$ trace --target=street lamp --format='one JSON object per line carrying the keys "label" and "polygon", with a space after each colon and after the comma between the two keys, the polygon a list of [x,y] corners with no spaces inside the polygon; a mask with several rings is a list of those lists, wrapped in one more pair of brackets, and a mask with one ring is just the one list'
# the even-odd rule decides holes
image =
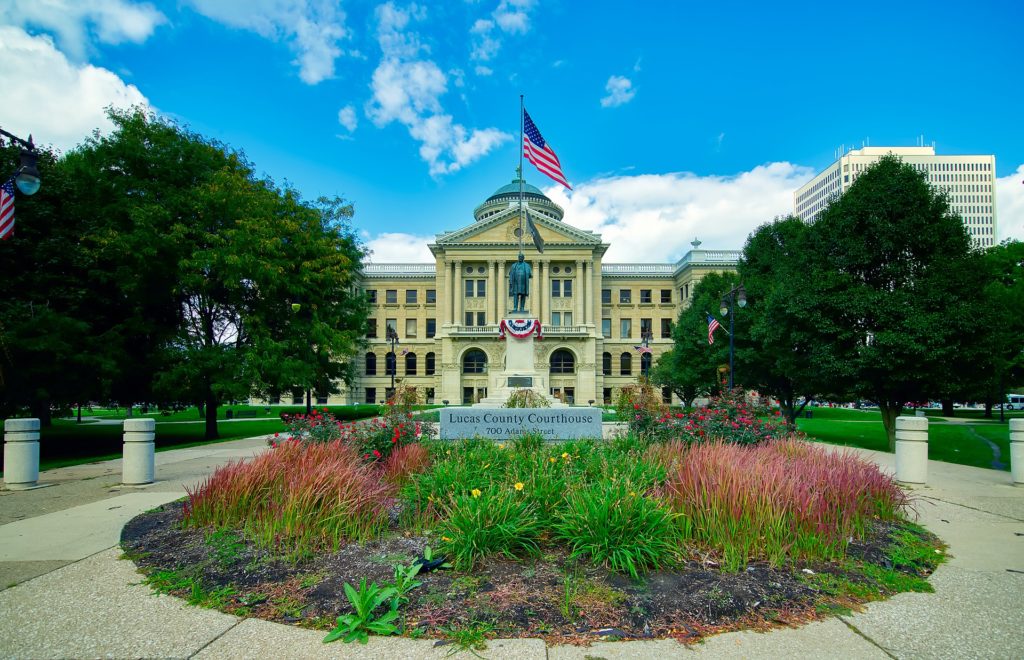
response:
{"label": "street lamp", "polygon": [[26,196],[33,195],[40,189],[41,181],[37,166],[38,156],[31,135],[26,141],[0,128],[0,134],[21,145],[20,161],[19,168],[12,177],[19,191]]}
{"label": "street lamp", "polygon": [[392,360],[391,365],[391,396],[394,397],[395,385],[395,377],[397,370],[397,355],[395,351],[396,346],[399,342],[398,334],[396,329],[389,325],[386,329],[386,341],[390,343],[391,347],[390,355]]}
{"label": "street lamp", "polygon": [[651,328],[641,331],[642,346],[643,348],[640,353],[641,367],[641,375],[642,379],[649,378],[649,373],[650,365],[652,361],[651,357],[651,353],[649,348],[651,339],[653,338],[653,332]]}
{"label": "street lamp", "polygon": [[720,307],[720,311],[723,316],[729,316],[730,321],[729,336],[729,375],[728,386],[729,390],[733,390],[734,384],[734,304],[742,308],[746,306],[746,293],[742,283],[723,295]]}

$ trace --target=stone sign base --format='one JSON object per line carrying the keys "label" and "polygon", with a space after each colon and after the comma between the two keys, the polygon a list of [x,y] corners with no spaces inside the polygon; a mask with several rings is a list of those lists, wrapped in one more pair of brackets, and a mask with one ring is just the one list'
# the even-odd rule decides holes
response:
{"label": "stone sign base", "polygon": [[549,440],[592,438],[600,439],[602,435],[602,410],[598,408],[501,408],[462,407],[440,409],[440,438],[450,440],[478,437],[500,440],[506,440],[528,433],[536,433]]}

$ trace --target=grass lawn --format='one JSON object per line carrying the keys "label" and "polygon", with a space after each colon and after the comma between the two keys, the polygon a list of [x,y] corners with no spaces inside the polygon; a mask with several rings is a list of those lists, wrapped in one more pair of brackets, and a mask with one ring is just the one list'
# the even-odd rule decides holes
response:
{"label": "grass lawn", "polygon": [[[929,420],[929,459],[984,468],[993,468],[994,455],[987,439],[999,447],[1004,470],[1009,470],[1009,425],[977,418],[964,423],[947,422],[933,418]],[[882,423],[880,413],[876,410],[858,410],[839,408],[812,408],[812,419],[799,418],[796,425],[812,439],[832,444],[857,447],[879,451],[888,451],[888,443]]]}

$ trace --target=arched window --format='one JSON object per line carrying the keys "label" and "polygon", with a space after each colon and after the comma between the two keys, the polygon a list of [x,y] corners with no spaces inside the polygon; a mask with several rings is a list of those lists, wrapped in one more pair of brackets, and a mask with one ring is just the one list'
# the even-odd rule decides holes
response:
{"label": "arched window", "polygon": [[487,358],[485,353],[479,349],[471,349],[464,354],[463,363],[463,373],[467,374],[482,373],[486,373]]}
{"label": "arched window", "polygon": [[604,352],[602,356],[602,374],[608,376],[612,375],[612,355],[608,352]]}
{"label": "arched window", "polygon": [[644,353],[640,355],[641,367],[641,373],[649,375],[651,366],[652,359],[652,355],[649,353]]}
{"label": "arched window", "polygon": [[394,353],[390,351],[386,354],[385,363],[385,375],[397,375],[396,372],[397,367],[396,362],[396,357]]}
{"label": "arched window", "polygon": [[552,354],[550,362],[550,373],[557,374],[574,373],[575,369],[575,362],[573,354],[569,351],[565,349],[558,349]]}
{"label": "arched window", "polygon": [[435,375],[435,353],[431,352],[428,352],[425,357],[425,375]]}
{"label": "arched window", "polygon": [[417,358],[416,354],[410,352],[405,355],[405,372],[407,376],[412,375],[416,375],[417,371]]}
{"label": "arched window", "polygon": [[375,353],[370,352],[365,355],[365,372],[367,376],[371,376],[376,375],[377,371],[377,357]]}
{"label": "arched window", "polygon": [[631,375],[632,363],[632,355],[627,352],[623,352],[620,357],[620,375]]}

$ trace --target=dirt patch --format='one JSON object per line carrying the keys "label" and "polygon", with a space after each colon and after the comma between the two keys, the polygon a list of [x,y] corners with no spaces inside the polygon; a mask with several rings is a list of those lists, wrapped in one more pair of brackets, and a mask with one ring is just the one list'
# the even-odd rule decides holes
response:
{"label": "dirt patch", "polygon": [[[852,567],[863,563],[920,574],[919,567],[894,567],[886,554],[899,524],[878,524],[867,539],[850,543],[848,562],[775,568],[756,563],[737,573],[725,573],[706,561],[691,560],[669,570],[652,572],[637,580],[570,558],[564,550],[549,548],[537,559],[519,562],[490,558],[469,573],[438,569],[417,576],[423,585],[412,591],[403,610],[405,635],[447,636],[455,629],[475,627],[494,637],[540,637],[553,642],[578,643],[600,638],[646,638],[671,636],[687,642],[723,630],[796,624],[834,611],[821,605],[840,602],[844,608],[887,595],[885,588],[876,586],[856,599],[821,586],[843,580],[858,585],[864,577]],[[235,614],[329,630],[340,614],[352,612],[342,586],[367,581],[387,584],[394,578],[394,564],[408,564],[421,555],[429,539],[393,532],[388,538],[363,545],[351,544],[294,564],[246,540],[240,532],[215,532],[182,528],[182,503],[172,503],[131,520],[121,533],[125,556],[135,561],[152,583],[171,593]]]}

